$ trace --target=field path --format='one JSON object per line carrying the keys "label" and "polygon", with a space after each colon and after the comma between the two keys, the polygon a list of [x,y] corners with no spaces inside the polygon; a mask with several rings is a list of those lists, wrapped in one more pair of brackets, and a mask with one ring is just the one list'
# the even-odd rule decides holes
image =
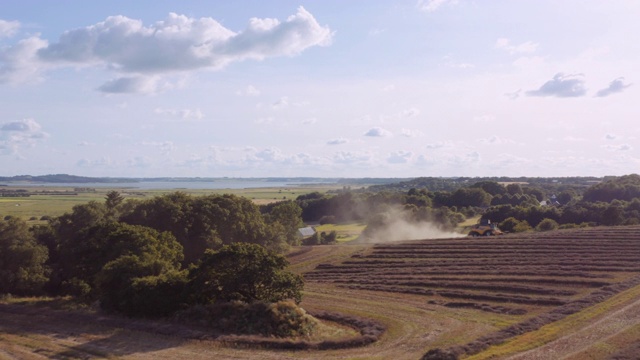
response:
{"label": "field path", "polygon": [[510,360],[537,360],[560,359],[590,359],[589,353],[590,348],[595,347],[604,347],[599,345],[616,336],[625,332],[634,327],[640,326],[640,298],[636,300],[620,309],[608,314],[607,316],[568,335],[553,341],[543,346],[506,358]]}

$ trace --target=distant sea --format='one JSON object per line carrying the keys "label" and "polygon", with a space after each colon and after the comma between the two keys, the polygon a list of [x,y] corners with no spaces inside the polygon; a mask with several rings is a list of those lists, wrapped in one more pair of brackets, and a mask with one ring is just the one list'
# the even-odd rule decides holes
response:
{"label": "distant sea", "polygon": [[210,181],[152,181],[105,183],[50,183],[10,182],[0,183],[0,185],[5,185],[15,187],[60,187],[83,188],[125,188],[145,190],[155,190],[166,189],[170,190],[189,189],[210,189],[214,190],[225,189],[273,188],[286,187],[295,187],[305,185],[323,184],[326,185],[335,184],[335,182],[324,182],[320,181],[310,182],[281,181],[241,179],[217,179]]}

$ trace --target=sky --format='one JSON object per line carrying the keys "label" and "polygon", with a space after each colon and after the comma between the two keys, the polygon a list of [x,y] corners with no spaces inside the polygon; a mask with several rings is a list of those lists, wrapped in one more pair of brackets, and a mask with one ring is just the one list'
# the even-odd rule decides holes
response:
{"label": "sky", "polygon": [[633,0],[322,0],[165,1],[0,0],[0,176],[59,174],[107,177],[441,177],[532,176],[549,177],[621,175],[639,172],[640,164],[640,47],[636,42],[640,29],[640,2]]}

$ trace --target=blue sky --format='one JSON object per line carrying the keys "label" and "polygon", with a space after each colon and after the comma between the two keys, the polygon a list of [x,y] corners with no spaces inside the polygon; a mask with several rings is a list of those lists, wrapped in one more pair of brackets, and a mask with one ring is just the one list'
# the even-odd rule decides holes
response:
{"label": "blue sky", "polygon": [[470,0],[352,1],[36,1],[0,1],[0,175],[67,173],[88,176],[153,177],[157,176],[246,177],[310,176],[331,177],[505,176],[595,176],[637,173],[640,166],[640,113],[639,98],[640,53],[635,34],[640,34],[640,1],[588,1],[474,1]]}

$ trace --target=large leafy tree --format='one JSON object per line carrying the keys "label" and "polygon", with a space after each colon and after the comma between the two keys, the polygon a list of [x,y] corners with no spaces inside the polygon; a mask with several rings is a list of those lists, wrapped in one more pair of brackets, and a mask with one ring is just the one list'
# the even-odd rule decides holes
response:
{"label": "large leafy tree", "polygon": [[95,278],[105,265],[123,256],[136,256],[141,259],[166,262],[177,269],[183,257],[182,248],[170,232],[160,232],[147,227],[116,222],[103,222],[84,229],[60,244],[60,263],[62,267],[62,279],[67,280],[78,279],[93,288],[95,284]]}
{"label": "large leafy tree", "polygon": [[302,208],[295,202],[291,201],[287,201],[276,204],[266,216],[267,222],[273,226],[274,224],[278,224],[282,226],[281,230],[284,234],[286,243],[290,245],[299,245],[300,240],[297,235],[297,230],[305,225],[302,220]]}
{"label": "large leafy tree", "polygon": [[38,243],[25,222],[18,218],[11,218],[8,220],[0,220],[0,293],[9,293],[21,295],[30,295],[40,293],[44,285],[48,280],[48,270],[45,265],[48,255],[47,247]]}
{"label": "large leafy tree", "polygon": [[204,304],[217,302],[238,301],[250,302],[254,301],[275,302],[286,299],[293,299],[297,302],[301,301],[303,285],[302,277],[285,270],[288,263],[285,257],[256,244],[242,243],[235,243],[224,246],[218,251],[208,250],[203,257],[201,263],[189,273],[189,301]]}

